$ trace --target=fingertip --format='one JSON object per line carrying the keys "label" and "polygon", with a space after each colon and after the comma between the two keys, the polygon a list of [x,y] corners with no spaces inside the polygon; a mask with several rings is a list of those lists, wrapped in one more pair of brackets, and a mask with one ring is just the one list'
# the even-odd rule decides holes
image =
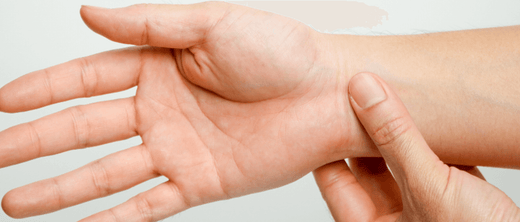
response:
{"label": "fingertip", "polygon": [[335,221],[368,221],[373,219],[376,212],[372,201],[364,189],[359,183],[356,178],[352,173],[345,160],[341,160],[325,165],[317,169],[313,172],[318,186],[323,198],[327,204],[332,215]]}
{"label": "fingertip", "polygon": [[387,94],[379,81],[377,81],[374,75],[370,73],[359,73],[350,79],[348,88],[350,97],[361,109],[367,109],[382,102],[387,99]]}
{"label": "fingertip", "polygon": [[355,178],[352,174],[345,160],[340,160],[335,162],[329,163],[313,171],[313,173],[316,182],[321,192],[323,197],[328,200],[330,196],[344,189],[345,184],[350,184],[356,182]]}
{"label": "fingertip", "polygon": [[24,212],[21,206],[21,198],[16,198],[15,190],[10,190],[12,191],[7,192],[2,199],[1,206],[6,215],[7,215],[12,218],[18,219],[26,217],[23,212]]}
{"label": "fingertip", "polygon": [[80,12],[82,18],[86,25],[95,32],[113,41],[127,44],[140,45],[146,45],[171,48],[187,48],[200,43],[204,41],[208,31],[227,13],[229,5],[225,4],[210,4],[203,3],[199,4],[183,5],[159,4],[139,4],[121,8],[107,9],[90,6],[85,6],[81,7]]}
{"label": "fingertip", "polygon": [[14,106],[13,105],[13,95],[10,94],[8,89],[10,84],[9,84],[1,88],[0,89],[0,112],[9,113],[14,113],[20,111]]}
{"label": "fingertip", "polygon": [[100,35],[101,35],[110,40],[121,43],[139,45],[146,45],[148,40],[142,38],[146,37],[148,31],[146,15],[150,15],[150,4],[138,4],[126,7],[110,9],[94,6],[89,6],[85,5],[81,7],[80,12],[82,19],[89,29]]}
{"label": "fingertip", "polygon": [[134,23],[140,16],[134,12],[136,10],[131,10],[133,5],[129,7],[112,9],[94,6],[83,5],[80,9],[80,14],[82,19],[89,29],[100,35],[101,35],[112,41],[123,43],[127,43],[141,45],[139,41],[140,37],[133,36],[134,34],[132,30],[136,27],[140,27],[143,25]]}
{"label": "fingertip", "polygon": [[86,18],[87,20],[89,14],[92,13],[93,9],[94,11],[96,7],[97,9],[97,7],[86,5],[82,5],[80,9],[80,15],[83,20],[86,21]]}
{"label": "fingertip", "polygon": [[333,181],[337,179],[345,170],[349,170],[348,166],[344,160],[340,160],[340,161],[333,162],[320,167],[313,171],[314,176],[317,182],[320,183],[330,183],[330,181]]}
{"label": "fingertip", "polygon": [[7,101],[6,100],[4,91],[3,93],[3,88],[4,87],[0,88],[0,112],[7,112],[6,108],[5,110],[5,105]]}
{"label": "fingertip", "polygon": [[80,15],[83,21],[85,21],[86,16],[88,13],[89,7],[91,6],[86,5],[82,5],[80,8]]}
{"label": "fingertip", "polygon": [[[55,186],[51,184],[45,186],[35,187],[34,184],[28,185],[11,190],[6,193],[2,201],[2,208],[6,214],[13,218],[24,218],[53,212],[60,209],[61,200],[54,197],[57,191]],[[42,181],[36,183],[36,185],[42,182]]]}
{"label": "fingertip", "polygon": [[396,93],[380,78],[374,74],[368,73],[360,73],[352,78],[349,84],[349,93],[352,107],[361,123],[371,138],[395,176],[403,183],[408,178],[414,177],[416,178],[424,176],[424,171],[434,168],[440,160],[430,148],[419,131],[404,104]]}
{"label": "fingertip", "polygon": [[99,23],[96,23],[96,19],[99,20],[99,17],[101,12],[104,8],[93,6],[86,5],[82,5],[80,9],[80,15],[82,19],[87,26],[89,28],[95,32],[99,34],[102,34],[98,31],[100,31]]}
{"label": "fingertip", "polygon": [[[352,106],[358,118],[376,144],[386,144],[386,141],[380,141],[387,137],[391,133],[397,136],[405,131],[392,132],[396,126],[395,130],[401,129],[407,131],[410,125],[414,125],[413,121],[406,108],[399,98],[381,78],[374,74],[370,73],[359,73],[352,77],[349,83],[349,98]],[[387,127],[390,132],[385,131]]]}
{"label": "fingertip", "polygon": [[42,90],[42,81],[44,84],[44,79],[40,76],[37,75],[38,70],[37,72],[31,73],[14,80],[1,88],[0,89],[0,111],[8,113],[13,113],[26,111],[38,108],[44,106],[45,102],[49,100],[49,94]]}
{"label": "fingertip", "polygon": [[82,17],[86,14],[84,13],[89,13],[102,10],[108,10],[108,8],[101,7],[97,6],[86,5],[82,5],[80,9],[80,14]]}
{"label": "fingertip", "polygon": [[[398,139],[411,130],[415,130],[413,121],[406,108],[399,98],[388,86],[385,82],[374,74],[370,73],[359,73],[351,78],[348,89],[349,93],[349,98],[352,107],[361,123],[380,150],[388,148],[394,150],[393,146],[399,146],[400,144]],[[386,146],[381,147],[382,143]]]}

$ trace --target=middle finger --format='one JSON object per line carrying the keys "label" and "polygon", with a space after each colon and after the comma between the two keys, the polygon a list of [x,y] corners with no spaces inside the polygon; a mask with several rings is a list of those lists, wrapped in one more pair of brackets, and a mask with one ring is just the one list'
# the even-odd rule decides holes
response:
{"label": "middle finger", "polygon": [[82,106],[72,107],[28,123],[21,124],[10,128],[0,133],[0,168],[11,165],[23,162],[36,158],[60,153],[68,150],[99,145],[106,143],[129,138],[137,135],[135,119],[134,98],[127,98],[118,100],[103,102]]}
{"label": "middle finger", "polygon": [[354,174],[358,181],[371,198],[376,207],[377,215],[381,216],[394,213],[395,212],[402,211],[402,202],[400,190],[392,175],[388,169],[383,158],[349,158],[348,160],[352,173]]}

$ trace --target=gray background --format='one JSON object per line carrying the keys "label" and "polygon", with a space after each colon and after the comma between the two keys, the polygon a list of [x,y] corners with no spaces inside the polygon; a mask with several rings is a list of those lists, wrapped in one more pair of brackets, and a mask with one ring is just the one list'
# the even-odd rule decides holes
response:
{"label": "gray background", "polygon": [[[111,42],[89,30],[82,22],[79,15],[80,4],[85,4],[109,7],[121,7],[136,3],[192,3],[197,1],[141,1],[131,0],[105,1],[69,0],[39,1],[35,0],[13,1],[0,0],[0,87],[26,73],[61,63],[75,58],[126,46],[121,44]],[[512,25],[520,24],[520,0],[501,1],[471,0],[448,1],[365,0],[357,2],[376,7],[388,13],[388,17],[380,25],[371,28],[361,27],[336,30],[320,30],[338,33],[374,34],[406,34]],[[281,188],[230,200],[208,204],[188,210],[164,221],[333,221],[320,195],[311,175],[307,175],[296,182]],[[43,179],[59,175],[79,167],[98,158],[140,143],[139,137],[89,149],[77,150],[0,169],[0,196],[14,188]],[[0,221],[75,221],[123,202],[131,197],[164,181],[163,177],[139,185],[127,191],[46,215],[20,220],[13,220],[0,211]],[[120,93],[66,102],[33,111],[15,114],[0,113],[0,130],[47,115],[71,106],[131,96],[136,90],[132,89]],[[501,169],[481,168],[488,181],[503,190],[519,205],[520,201],[520,193],[518,189],[520,182],[520,171]],[[328,8],[320,8],[318,13],[307,13],[307,23],[312,26],[312,21],[322,21]],[[304,10],[298,8],[298,2],[294,2],[288,10]],[[344,23],[352,24],[352,20]]]}

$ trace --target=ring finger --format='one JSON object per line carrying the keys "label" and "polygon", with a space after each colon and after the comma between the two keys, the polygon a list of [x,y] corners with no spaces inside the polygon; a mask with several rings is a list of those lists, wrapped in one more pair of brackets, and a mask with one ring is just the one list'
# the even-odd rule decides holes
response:
{"label": "ring finger", "polygon": [[118,152],[107,156],[68,173],[52,178],[40,181],[9,191],[4,197],[2,204],[5,212],[9,215],[16,218],[20,218],[38,215],[52,212],[84,202],[109,195],[132,187],[147,180],[159,176],[152,164],[150,155],[144,145],[135,147]]}

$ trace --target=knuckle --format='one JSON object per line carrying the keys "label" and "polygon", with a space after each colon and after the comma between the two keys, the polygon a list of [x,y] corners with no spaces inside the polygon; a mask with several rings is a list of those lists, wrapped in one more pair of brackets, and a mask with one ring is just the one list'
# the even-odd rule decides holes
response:
{"label": "knuckle", "polygon": [[96,90],[98,81],[97,77],[97,73],[95,69],[95,67],[92,63],[89,58],[81,58],[79,59],[80,63],[80,74],[81,84],[83,88],[84,95],[82,96],[89,97],[95,95]]}
{"label": "knuckle", "polygon": [[78,107],[73,107],[68,109],[71,116],[72,121],[74,130],[74,134],[76,139],[76,144],[80,147],[78,148],[88,147],[89,145],[89,125],[88,120],[84,112],[81,107],[82,106],[76,106]]}
{"label": "knuckle", "polygon": [[330,175],[332,176],[325,181],[324,181],[322,186],[323,190],[338,191],[347,189],[350,187],[358,185],[358,184],[357,180],[353,177],[349,176],[348,177],[339,173],[334,174],[336,175]]}
{"label": "knuckle", "polygon": [[192,208],[190,207],[194,206],[190,200],[179,188],[179,187],[174,184],[169,184],[169,186],[171,194],[171,199],[177,199],[181,200],[182,204],[187,208]]}
{"label": "knuckle", "polygon": [[47,68],[42,70],[43,74],[44,73],[43,77],[44,79],[43,83],[44,87],[47,92],[48,96],[48,104],[51,104],[55,102],[55,97],[54,93],[52,89],[52,84],[50,71]]}
{"label": "knuckle", "polygon": [[151,26],[149,18],[145,16],[143,20],[143,25],[140,42],[139,45],[145,45],[149,43],[150,41],[150,34],[149,34]]}
{"label": "knuckle", "polygon": [[119,219],[119,217],[114,210],[114,208],[111,208],[107,210],[107,212],[109,215],[108,217],[112,219],[112,221],[116,222],[123,221]]}
{"label": "knuckle", "polygon": [[42,144],[41,137],[36,127],[35,127],[33,122],[29,122],[25,125],[28,127],[29,136],[31,139],[31,143],[33,144],[34,156],[37,157],[41,157],[47,154],[43,153],[44,150]]}
{"label": "knuckle", "polygon": [[139,195],[135,197],[135,201],[136,207],[142,219],[142,221],[154,221],[153,218],[153,214],[152,207],[150,203],[147,199],[147,198],[141,195]]}
{"label": "knuckle", "polygon": [[127,121],[127,125],[128,129],[132,129],[133,133],[132,131],[133,136],[138,134],[137,129],[138,128],[137,125],[136,110],[135,105],[135,99],[132,99],[130,104],[129,105],[125,107],[125,114]]}
{"label": "knuckle", "polygon": [[379,147],[383,147],[388,145],[395,144],[402,135],[409,130],[412,126],[408,120],[405,116],[399,116],[392,118],[388,121],[384,122],[380,127],[373,131],[371,136],[375,143]]}
{"label": "knuckle", "polygon": [[89,168],[91,173],[92,181],[97,192],[100,196],[106,196],[112,193],[112,191],[110,188],[110,182],[106,169],[100,161],[99,160],[94,162],[89,166]]}
{"label": "knuckle", "polygon": [[316,179],[318,183],[321,190],[327,190],[333,193],[341,190],[348,189],[348,187],[355,186],[358,184],[357,179],[355,178],[346,164],[341,164],[344,166],[339,169],[335,169],[329,168],[333,166],[338,167],[337,163],[332,163],[331,165],[325,166],[325,168],[318,170],[321,170],[320,174],[319,179]]}
{"label": "knuckle", "polygon": [[51,178],[51,182],[53,186],[53,193],[57,208],[57,209],[61,209],[64,208],[63,203],[63,199],[62,201],[63,196],[60,184],[57,180],[56,178]]}

